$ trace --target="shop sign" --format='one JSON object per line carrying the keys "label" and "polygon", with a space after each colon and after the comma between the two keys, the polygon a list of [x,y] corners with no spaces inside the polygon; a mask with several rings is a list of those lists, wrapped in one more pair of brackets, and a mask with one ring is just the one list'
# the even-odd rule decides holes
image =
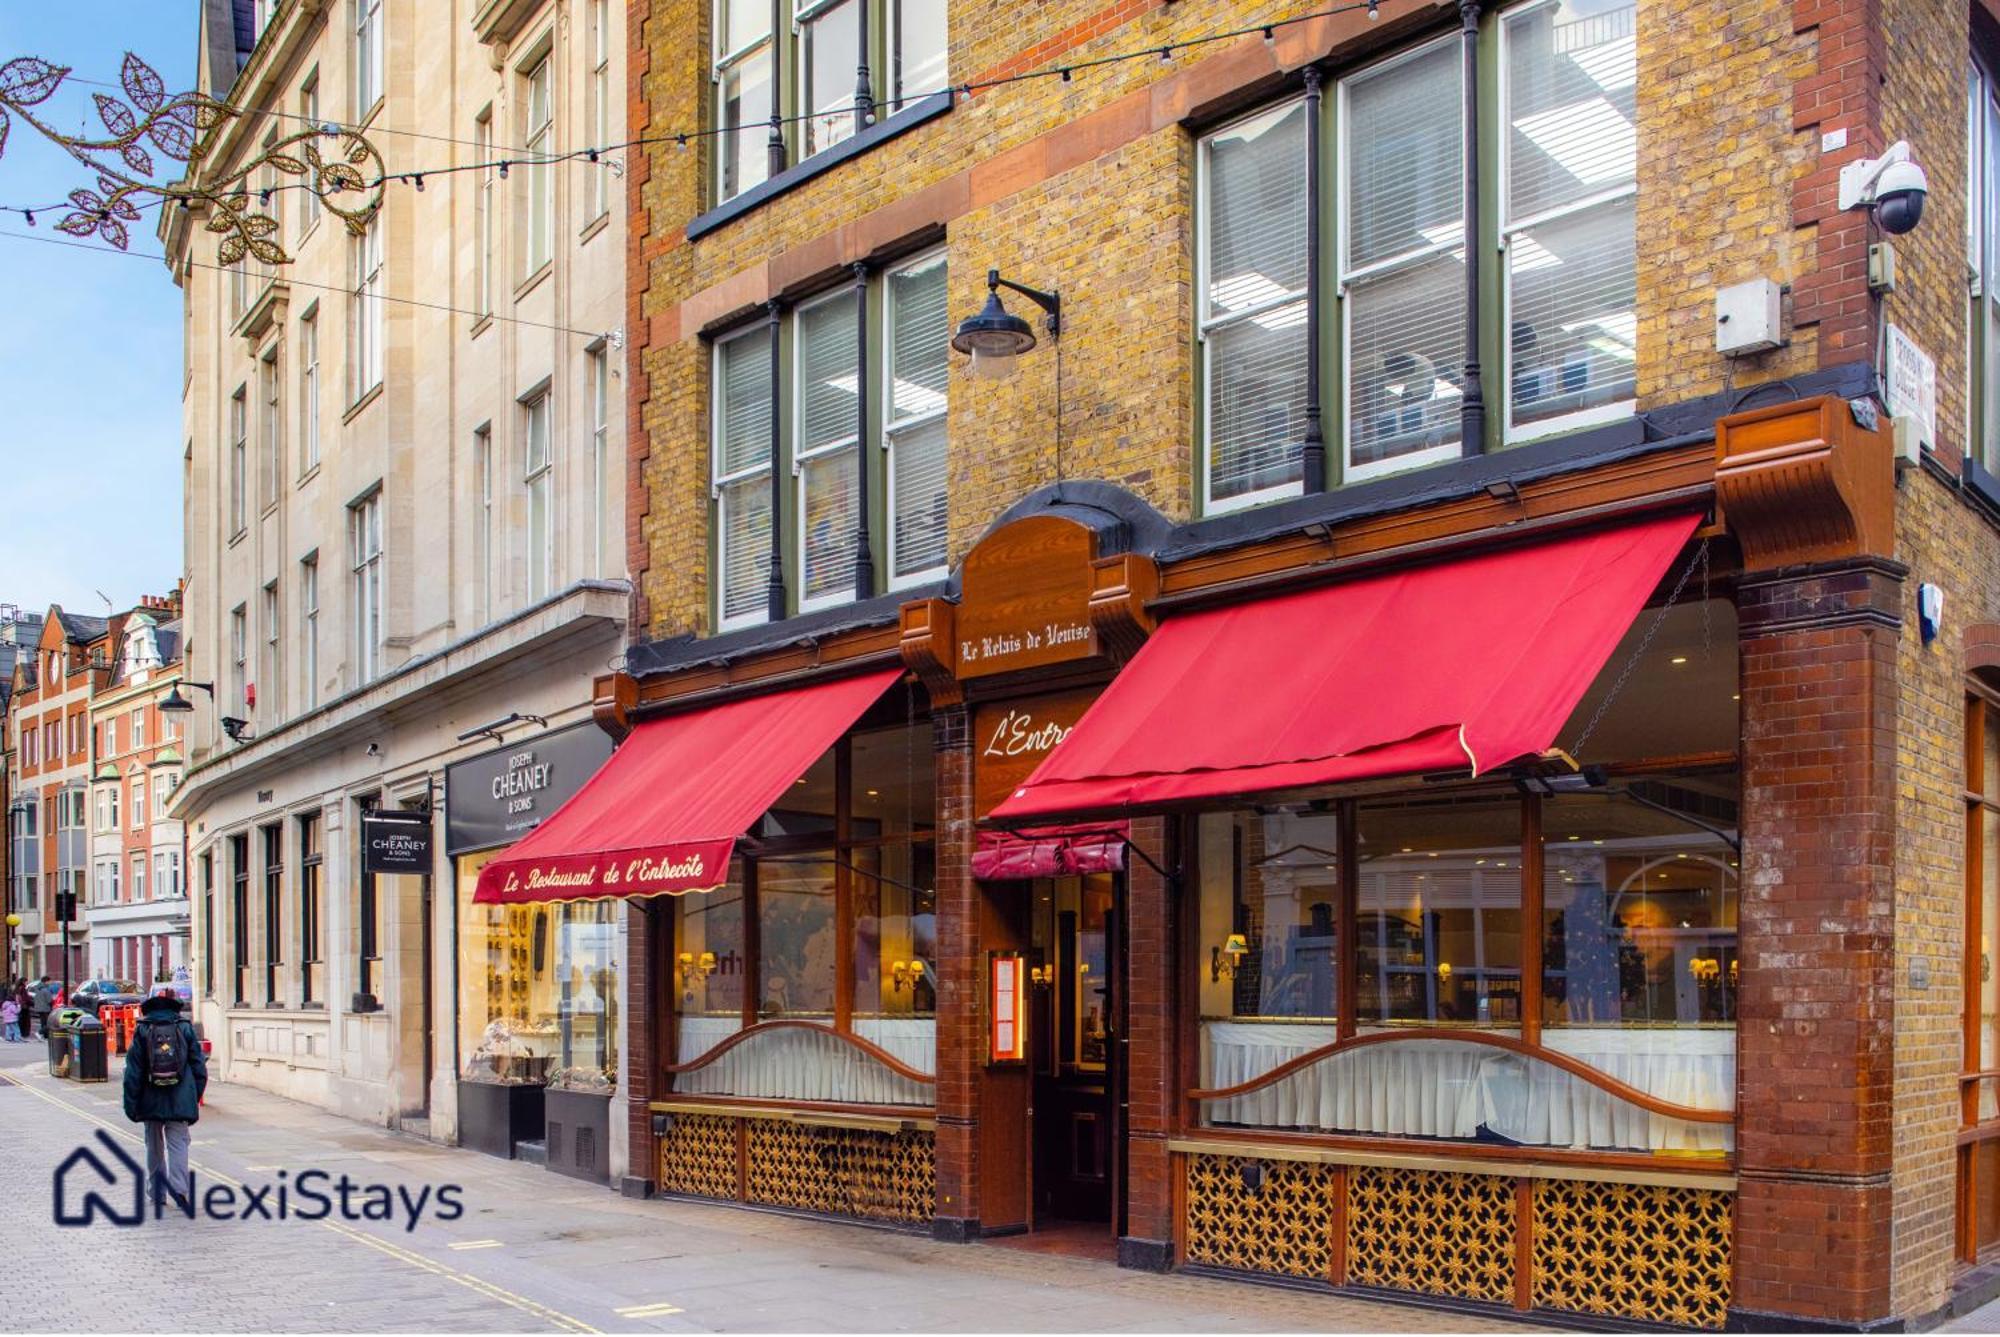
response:
{"label": "shop sign", "polygon": [[1095,687],[978,706],[974,714],[974,812],[982,818],[1021,785],[1074,727],[1099,693]]}
{"label": "shop sign", "polygon": [[428,812],[381,810],[362,814],[363,871],[367,873],[397,875],[429,875],[433,870],[433,839],[431,817]]}
{"label": "shop sign", "polygon": [[961,572],[961,596],[956,616],[956,658],[959,678],[969,679],[1088,658],[1098,653],[1097,635],[1089,617],[1094,539],[1085,527],[1055,517],[1034,515],[993,532],[967,555]]}
{"label": "shop sign", "polygon": [[446,854],[450,856],[514,843],[567,801],[612,756],[612,738],[592,722],[554,731],[467,759],[448,767],[446,785]]}

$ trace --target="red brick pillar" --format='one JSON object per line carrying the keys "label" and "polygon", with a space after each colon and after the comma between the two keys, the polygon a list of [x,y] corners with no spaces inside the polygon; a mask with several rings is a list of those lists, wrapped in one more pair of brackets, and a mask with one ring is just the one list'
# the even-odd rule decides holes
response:
{"label": "red brick pillar", "polygon": [[[622,1081],[628,1124],[628,1171],[618,1186],[626,1196],[644,1197],[656,1190],[659,1159],[651,1124],[656,1049],[655,1020],[661,1010],[653,996],[655,976],[652,966],[656,947],[651,930],[654,908],[651,901],[628,902],[623,908],[627,928],[623,993],[627,1030]],[[658,986],[669,987],[663,979]]]}
{"label": "red brick pillar", "polygon": [[978,1123],[984,1052],[984,979],[978,890],[971,876],[971,856],[975,840],[969,714],[961,706],[935,709],[932,716],[935,749],[938,992],[936,1114],[937,1200],[933,1231],[940,1239],[963,1240],[977,1237],[979,1220]]}
{"label": "red brick pillar", "polygon": [[1167,1145],[1179,1096],[1175,984],[1181,967],[1177,945],[1178,904],[1172,884],[1162,872],[1175,869],[1171,819],[1156,818],[1133,821],[1126,890],[1127,1008],[1123,1055],[1125,1065],[1126,1219],[1117,1254],[1121,1266],[1163,1271],[1172,1265],[1174,1233],[1173,1161]]}
{"label": "red brick pillar", "polygon": [[1897,646],[1903,567],[1883,559],[1855,558],[1748,574],[1739,585],[1742,765],[1738,1154],[1733,1306],[1738,1312],[1844,1325],[1867,1323],[1890,1315],[1893,961],[1893,849]]}

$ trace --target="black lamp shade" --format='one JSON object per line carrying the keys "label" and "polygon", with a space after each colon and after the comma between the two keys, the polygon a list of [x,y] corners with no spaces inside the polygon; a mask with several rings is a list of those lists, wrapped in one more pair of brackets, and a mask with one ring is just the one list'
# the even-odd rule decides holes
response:
{"label": "black lamp shade", "polygon": [[1029,322],[1005,310],[996,292],[990,291],[987,303],[981,312],[962,321],[952,341],[952,348],[962,353],[1005,358],[1025,353],[1036,345],[1036,337]]}
{"label": "black lamp shade", "polygon": [[170,689],[169,695],[158,703],[157,708],[160,712],[173,714],[190,713],[194,710],[193,703],[180,694],[177,686]]}

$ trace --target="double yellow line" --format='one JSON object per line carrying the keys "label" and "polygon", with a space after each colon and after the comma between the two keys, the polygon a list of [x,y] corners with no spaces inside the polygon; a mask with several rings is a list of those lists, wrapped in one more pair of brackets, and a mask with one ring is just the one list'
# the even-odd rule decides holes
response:
{"label": "double yellow line", "polygon": [[[444,1265],[421,1254],[331,1219],[314,1223],[337,1234],[432,1275],[447,1279],[490,1299],[497,1300],[563,1331],[593,1335],[601,1331],[581,1320],[478,1277]],[[43,1091],[26,1081],[0,1071],[0,1082],[11,1084],[48,1103],[143,1148],[143,1140],[129,1129],[115,1125],[86,1109]],[[242,1190],[242,1181],[193,1159],[189,1163],[210,1178]]]}

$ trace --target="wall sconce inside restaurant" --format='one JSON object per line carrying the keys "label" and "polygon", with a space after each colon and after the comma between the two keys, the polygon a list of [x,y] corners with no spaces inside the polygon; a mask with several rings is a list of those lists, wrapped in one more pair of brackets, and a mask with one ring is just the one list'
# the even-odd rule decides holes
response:
{"label": "wall sconce inside restaurant", "polygon": [[1224,978],[1234,978],[1244,958],[1249,950],[1246,937],[1242,934],[1232,933],[1220,945],[1211,947],[1211,981],[1218,982]]}

